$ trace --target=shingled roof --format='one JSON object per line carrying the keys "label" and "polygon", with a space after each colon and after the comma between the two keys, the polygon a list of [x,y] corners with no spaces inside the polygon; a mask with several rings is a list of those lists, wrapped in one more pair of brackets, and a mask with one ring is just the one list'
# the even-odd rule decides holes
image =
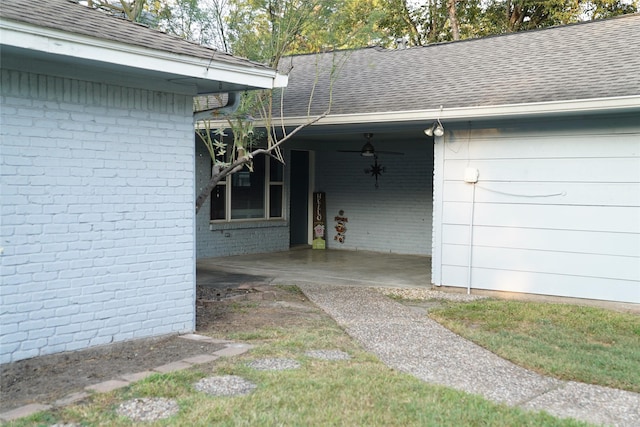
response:
{"label": "shingled roof", "polygon": [[241,65],[268,69],[265,65],[243,59],[218,50],[191,42],[109,14],[104,11],[84,6],[73,0],[30,0],[26,2],[22,0],[2,0],[0,7],[0,17],[5,19],[94,38],[133,45],[159,51]]}
{"label": "shingled roof", "polygon": [[[527,32],[403,49],[388,50],[376,47],[316,55],[304,55],[287,58],[281,68],[291,68],[288,86],[285,90],[285,117],[305,116],[312,91],[314,93],[311,114],[318,114],[325,110],[328,102],[328,72],[334,63],[345,62],[340,71],[333,90],[332,115],[408,111],[463,107],[482,107],[570,100],[579,100],[640,95],[640,13],[616,18]],[[317,69],[322,71],[314,89],[314,78]]]}

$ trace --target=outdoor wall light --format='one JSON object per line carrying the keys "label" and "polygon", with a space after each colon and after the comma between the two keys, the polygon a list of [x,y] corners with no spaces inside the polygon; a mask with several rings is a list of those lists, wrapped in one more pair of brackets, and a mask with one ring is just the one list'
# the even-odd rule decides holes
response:
{"label": "outdoor wall light", "polygon": [[434,135],[439,137],[444,135],[444,129],[442,124],[438,118],[437,121],[433,123],[430,127],[424,130],[425,135],[430,136],[434,136]]}
{"label": "outdoor wall light", "polygon": [[438,119],[438,124],[433,131],[434,135],[439,137],[444,135],[444,129],[442,125]]}

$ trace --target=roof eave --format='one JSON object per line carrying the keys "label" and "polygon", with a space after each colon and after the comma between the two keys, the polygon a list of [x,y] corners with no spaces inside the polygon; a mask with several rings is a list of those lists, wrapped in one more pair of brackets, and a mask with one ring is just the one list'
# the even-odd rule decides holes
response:
{"label": "roof eave", "polygon": [[185,78],[203,81],[221,81],[252,89],[269,89],[286,86],[288,76],[282,76],[273,69],[250,64],[244,65],[228,63],[223,61],[216,61],[215,54],[209,59],[157,50],[124,43],[110,41],[4,19],[0,19],[0,39],[4,45],[45,53],[111,64],[140,70],[161,71],[169,75],[179,75]]}
{"label": "roof eave", "polygon": [[[373,123],[393,123],[427,121],[439,119],[454,122],[476,119],[480,120],[491,119],[505,119],[523,117],[567,115],[640,111],[640,95],[617,97],[585,99],[488,106],[458,107],[447,108],[445,104],[441,108],[435,109],[364,113],[340,114],[332,114],[316,122],[313,126],[358,124]],[[305,116],[289,117],[279,120],[279,124],[286,126],[297,126],[310,120]]]}

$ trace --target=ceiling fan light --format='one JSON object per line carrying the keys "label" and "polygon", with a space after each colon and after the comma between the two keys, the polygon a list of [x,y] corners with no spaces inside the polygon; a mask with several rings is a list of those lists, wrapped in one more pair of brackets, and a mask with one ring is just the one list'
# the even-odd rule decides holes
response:
{"label": "ceiling fan light", "polygon": [[375,154],[373,145],[369,142],[367,142],[362,148],[361,152],[361,156],[366,157],[373,157],[374,155]]}

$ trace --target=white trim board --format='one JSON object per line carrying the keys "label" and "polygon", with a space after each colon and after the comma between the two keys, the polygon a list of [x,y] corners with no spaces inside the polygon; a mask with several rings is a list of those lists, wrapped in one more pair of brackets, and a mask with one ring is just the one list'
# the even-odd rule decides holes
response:
{"label": "white trim board", "polygon": [[[472,119],[503,119],[532,116],[554,116],[566,114],[625,112],[640,111],[640,95],[619,97],[586,99],[580,100],[569,100],[533,103],[486,106],[460,107],[436,109],[344,114],[333,114],[318,121],[311,126],[404,122],[427,121],[439,119],[443,121],[460,121]],[[296,126],[309,121],[309,117],[288,117],[278,122],[285,126]]]}
{"label": "white trim board", "polygon": [[45,53],[100,62],[132,68],[178,75],[190,78],[227,82],[257,88],[270,88],[286,86],[287,78],[280,75],[273,69],[251,65],[244,66],[215,60],[215,55],[210,59],[178,54],[70,33],[7,20],[0,20],[0,39],[3,45]]}

